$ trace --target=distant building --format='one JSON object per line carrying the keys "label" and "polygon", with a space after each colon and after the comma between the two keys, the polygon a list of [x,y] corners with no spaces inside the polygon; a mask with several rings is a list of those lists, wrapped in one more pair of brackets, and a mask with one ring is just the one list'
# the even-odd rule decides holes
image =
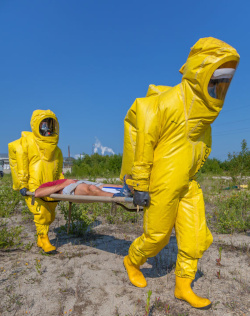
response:
{"label": "distant building", "polygon": [[3,161],[3,165],[4,173],[8,173],[10,172],[10,168],[8,154],[3,153],[5,154],[0,154],[0,160]]}
{"label": "distant building", "polygon": [[63,171],[64,173],[69,172],[71,173],[72,171],[73,162],[75,161],[75,158],[71,157],[64,157],[63,160]]}

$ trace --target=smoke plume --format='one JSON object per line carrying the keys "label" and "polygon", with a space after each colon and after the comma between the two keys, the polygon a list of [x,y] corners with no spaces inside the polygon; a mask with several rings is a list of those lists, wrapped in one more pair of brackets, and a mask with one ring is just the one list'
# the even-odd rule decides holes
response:
{"label": "smoke plume", "polygon": [[102,146],[100,141],[96,138],[96,141],[94,145],[93,143],[93,153],[98,153],[98,148],[101,152],[101,155],[104,155],[106,153],[113,154],[114,156],[115,152],[110,148],[105,146]]}

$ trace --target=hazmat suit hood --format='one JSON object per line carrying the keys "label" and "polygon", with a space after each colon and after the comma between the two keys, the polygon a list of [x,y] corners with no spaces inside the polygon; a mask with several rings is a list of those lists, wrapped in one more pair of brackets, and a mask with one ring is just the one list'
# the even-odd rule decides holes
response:
{"label": "hazmat suit hood", "polygon": [[217,99],[210,96],[208,92],[208,84],[215,70],[227,63],[234,66],[228,66],[236,69],[240,56],[234,48],[222,41],[211,37],[206,38],[202,38],[193,46],[186,62],[179,71],[183,74],[182,81],[182,94],[183,100],[186,106],[186,115],[188,119],[189,128],[189,135],[192,140],[196,140],[209,125],[215,120],[222,108],[224,100]]}
{"label": "hazmat suit hood", "polygon": [[[50,110],[35,110],[32,115],[30,125],[31,123],[31,128],[32,130],[35,142],[39,148],[40,153],[42,159],[48,160],[52,157],[54,152],[57,147],[57,146],[59,139],[59,124],[56,115]],[[54,120],[55,124],[55,129],[54,133],[50,136],[43,136],[39,131],[39,127],[41,122],[47,118],[51,118]]]}

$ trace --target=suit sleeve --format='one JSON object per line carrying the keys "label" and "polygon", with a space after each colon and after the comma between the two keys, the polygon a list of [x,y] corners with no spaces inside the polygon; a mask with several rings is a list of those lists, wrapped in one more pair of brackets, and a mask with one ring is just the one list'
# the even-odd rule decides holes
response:
{"label": "suit sleeve", "polygon": [[131,185],[132,185],[134,189],[141,191],[148,191],[149,189],[150,176],[153,163],[154,155],[154,150],[158,142],[160,133],[160,113],[158,107],[158,97],[153,97],[151,98],[147,98],[137,99],[136,120],[136,128],[137,132],[134,163],[132,169],[132,180],[127,180],[126,182]]}

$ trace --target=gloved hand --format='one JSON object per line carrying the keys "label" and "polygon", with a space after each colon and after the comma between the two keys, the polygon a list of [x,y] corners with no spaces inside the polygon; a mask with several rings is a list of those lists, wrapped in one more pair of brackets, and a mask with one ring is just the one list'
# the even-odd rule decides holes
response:
{"label": "gloved hand", "polygon": [[20,192],[22,196],[26,196],[27,194],[25,193],[29,190],[26,188],[22,188],[20,191]]}
{"label": "gloved hand", "polygon": [[140,191],[134,190],[133,204],[136,206],[138,205],[141,206],[149,206],[150,202],[150,197],[148,192],[146,191]]}

